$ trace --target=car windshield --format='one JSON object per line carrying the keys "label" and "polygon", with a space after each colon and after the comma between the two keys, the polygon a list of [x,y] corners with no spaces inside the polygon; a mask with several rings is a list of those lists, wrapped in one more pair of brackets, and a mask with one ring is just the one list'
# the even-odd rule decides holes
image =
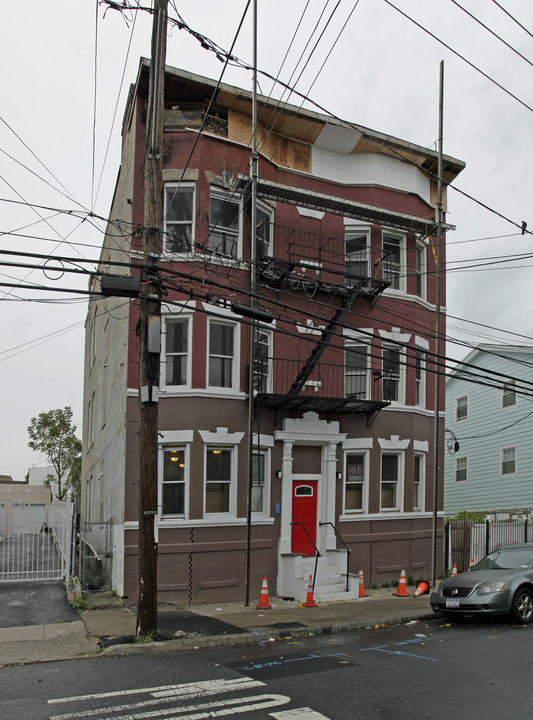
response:
{"label": "car windshield", "polygon": [[521,548],[511,549],[507,548],[503,548],[488,555],[472,568],[472,570],[511,569],[520,569],[533,568],[533,549]]}

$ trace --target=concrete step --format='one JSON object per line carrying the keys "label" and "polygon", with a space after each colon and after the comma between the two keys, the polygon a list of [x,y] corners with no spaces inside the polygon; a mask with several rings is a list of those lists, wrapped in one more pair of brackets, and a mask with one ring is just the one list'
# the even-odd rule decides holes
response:
{"label": "concrete step", "polygon": [[314,593],[322,595],[323,594],[328,594],[342,592],[345,590],[345,583],[339,582],[334,583],[330,584],[320,583],[315,583]]}
{"label": "concrete step", "polygon": [[338,592],[336,593],[322,593],[318,595],[314,594],[313,596],[316,603],[323,603],[341,601],[354,600],[358,598],[358,592]]}
{"label": "concrete step", "polygon": [[327,571],[317,572],[315,579],[315,584],[329,584],[339,582],[341,582],[341,575],[335,571],[335,568],[329,568]]}

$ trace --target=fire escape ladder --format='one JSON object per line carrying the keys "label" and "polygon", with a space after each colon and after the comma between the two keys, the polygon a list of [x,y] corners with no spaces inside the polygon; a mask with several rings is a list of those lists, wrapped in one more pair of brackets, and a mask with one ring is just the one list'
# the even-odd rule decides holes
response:
{"label": "fire escape ladder", "polygon": [[288,396],[295,397],[300,393],[330,342],[338,327],[349,311],[354,301],[359,294],[359,288],[353,288],[352,292],[345,296],[342,303],[326,328],[322,331],[320,340],[316,344],[301,369],[288,392]]}

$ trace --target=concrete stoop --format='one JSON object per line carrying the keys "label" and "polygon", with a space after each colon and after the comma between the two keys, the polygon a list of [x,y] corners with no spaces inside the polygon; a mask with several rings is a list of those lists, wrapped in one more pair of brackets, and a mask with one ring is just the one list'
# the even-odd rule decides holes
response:
{"label": "concrete stoop", "polygon": [[[358,598],[358,589],[346,591],[346,577],[341,575],[332,561],[326,557],[319,557],[316,569],[315,583],[313,593],[314,602],[321,603],[346,600],[353,600]],[[304,575],[301,585],[302,590],[298,594],[297,600],[305,602],[307,598],[309,582],[309,577],[312,577],[315,571],[315,558],[304,558],[302,562],[302,567]]]}

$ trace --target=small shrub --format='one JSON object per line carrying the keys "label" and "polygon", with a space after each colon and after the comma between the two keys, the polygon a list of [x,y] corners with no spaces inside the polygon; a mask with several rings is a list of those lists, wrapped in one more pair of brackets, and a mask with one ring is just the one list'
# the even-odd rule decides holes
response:
{"label": "small shrub", "polygon": [[76,599],[71,602],[71,606],[80,613],[88,609],[88,603],[86,598],[82,597],[81,597],[77,599]]}

